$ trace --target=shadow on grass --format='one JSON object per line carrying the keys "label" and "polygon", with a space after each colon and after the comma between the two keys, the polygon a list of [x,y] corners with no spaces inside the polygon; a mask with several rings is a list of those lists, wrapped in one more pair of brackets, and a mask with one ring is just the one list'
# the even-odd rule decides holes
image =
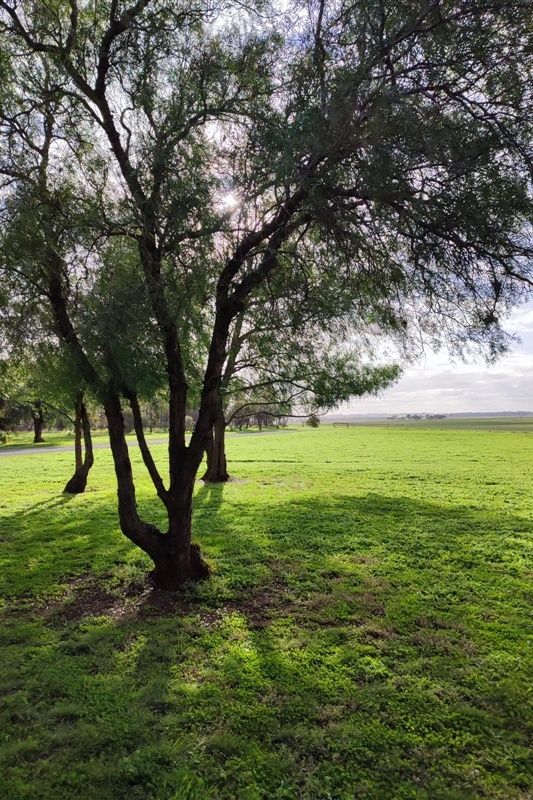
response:
{"label": "shadow on grass", "polygon": [[295,463],[302,464],[304,460],[300,459],[276,459],[266,458],[268,459],[254,458],[246,459],[232,458],[231,462],[232,464],[247,463]]}
{"label": "shadow on grass", "polygon": [[52,497],[24,507],[17,515],[19,517],[32,516],[45,510],[51,510],[66,505],[74,499],[75,495],[68,493],[62,493],[61,495]]}
{"label": "shadow on grass", "polygon": [[196,522],[201,517],[212,517],[216,516],[222,504],[225,484],[221,483],[206,483],[202,482],[200,487],[197,491],[194,498],[194,510]]}
{"label": "shadow on grass", "polygon": [[[393,584],[403,586],[405,619],[421,613],[428,604],[448,612],[491,598],[516,591],[516,603],[532,602],[521,576],[528,567],[528,541],[533,531],[533,524],[525,518],[384,495],[308,497],[273,506],[258,502],[224,503],[224,485],[201,485],[194,499],[194,535],[215,568],[214,590],[198,589],[198,600],[216,604],[228,600],[250,606],[257,617],[255,595],[269,608],[269,596],[301,602],[314,593],[322,594],[325,607],[336,583],[343,585],[348,595],[360,592],[358,577],[364,572],[375,586],[365,592],[375,613],[385,614]],[[4,596],[46,593],[51,583],[56,588],[85,573],[121,573],[122,582],[142,580],[143,574],[151,568],[151,561],[125,538],[118,529],[115,504],[109,497],[84,499],[63,495],[36,504],[2,521]],[[144,499],[140,505],[143,516],[164,526],[160,503]],[[330,613],[333,619],[340,610],[333,604]]]}
{"label": "shadow on grass", "polygon": [[[58,498],[6,520],[4,578],[12,592],[44,592],[52,584],[62,585],[66,594],[26,609],[26,620],[8,607],[3,634],[6,656],[2,688],[11,694],[2,723],[7,745],[2,756],[14,790],[7,798],[76,798],[82,784],[89,798],[188,800],[251,798],[313,798],[365,796],[378,798],[520,798],[533,784],[527,776],[527,623],[530,607],[521,573],[533,524],[521,517],[375,494],[364,497],[329,495],[269,505],[256,500],[236,506],[224,501],[225,486],[201,486],[195,499],[195,536],[216,567],[214,580],[177,596],[152,591],[139,577],[148,566],[141,553],[134,569],[113,583],[125,563],[138,552],[118,531],[114,501],[107,498]],[[157,503],[143,499],[142,510],[148,519],[159,513]]]}

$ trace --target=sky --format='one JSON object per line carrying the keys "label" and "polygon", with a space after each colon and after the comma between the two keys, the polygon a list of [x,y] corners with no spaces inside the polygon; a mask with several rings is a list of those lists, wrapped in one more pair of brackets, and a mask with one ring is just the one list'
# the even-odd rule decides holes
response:
{"label": "sky", "polygon": [[489,367],[482,360],[465,363],[451,358],[447,352],[442,351],[436,354],[428,351],[423,359],[416,365],[407,369],[398,383],[375,398],[366,398],[339,406],[337,413],[347,414],[442,413],[521,411],[533,411],[533,301],[515,310],[505,326],[506,330],[518,336],[521,342],[495,364]]}

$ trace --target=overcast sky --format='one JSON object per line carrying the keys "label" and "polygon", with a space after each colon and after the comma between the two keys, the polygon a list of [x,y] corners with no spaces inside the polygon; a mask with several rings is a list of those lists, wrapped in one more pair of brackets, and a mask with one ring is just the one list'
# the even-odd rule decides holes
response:
{"label": "overcast sky", "polygon": [[521,339],[521,344],[516,346],[511,353],[490,367],[481,362],[462,363],[456,360],[452,362],[446,352],[435,354],[428,351],[424,360],[416,366],[406,370],[402,379],[380,397],[365,399],[341,406],[336,413],[432,413],[522,411],[533,411],[533,301],[516,310],[505,327]]}

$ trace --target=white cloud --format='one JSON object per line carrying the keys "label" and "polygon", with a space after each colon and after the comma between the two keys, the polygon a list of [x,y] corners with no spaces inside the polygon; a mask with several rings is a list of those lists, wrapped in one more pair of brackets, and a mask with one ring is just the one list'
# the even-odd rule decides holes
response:
{"label": "white cloud", "polygon": [[[533,343],[525,342],[492,366],[479,362],[471,363],[457,362],[453,363],[445,352],[427,354],[423,363],[407,369],[402,379],[379,398],[366,398],[343,406],[338,410],[344,413],[453,413],[469,411],[533,411]],[[521,331],[526,331],[525,325],[531,323],[533,331],[533,303],[531,308],[519,310]]]}
{"label": "white cloud", "polygon": [[533,333],[533,301],[526,304],[515,310],[507,321],[505,326],[508,331],[519,335],[523,333]]}

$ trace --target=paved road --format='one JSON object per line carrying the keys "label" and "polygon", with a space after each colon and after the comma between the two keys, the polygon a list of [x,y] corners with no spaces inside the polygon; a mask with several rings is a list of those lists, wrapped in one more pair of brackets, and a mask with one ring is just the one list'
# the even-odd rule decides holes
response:
{"label": "paved road", "polygon": [[[45,453],[70,452],[74,452],[75,449],[73,445],[66,445],[62,446],[38,447],[26,448],[0,449],[0,457],[5,456],[23,455]],[[260,436],[276,434],[290,433],[297,432],[293,430],[273,430],[269,431],[257,431],[244,434],[232,433],[226,434],[226,438],[250,436]],[[148,445],[168,444],[168,439],[148,440]],[[93,449],[110,449],[109,443],[97,443],[93,445]],[[128,441],[128,446],[133,447],[137,447],[139,443],[135,440]]]}

